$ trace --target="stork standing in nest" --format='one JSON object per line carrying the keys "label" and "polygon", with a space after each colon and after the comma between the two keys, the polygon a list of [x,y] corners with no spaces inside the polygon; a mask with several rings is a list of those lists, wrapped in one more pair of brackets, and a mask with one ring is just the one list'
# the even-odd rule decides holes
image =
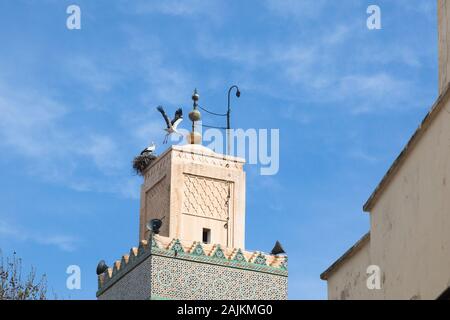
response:
{"label": "stork standing in nest", "polygon": [[180,108],[176,110],[174,118],[171,121],[164,110],[163,106],[158,106],[157,109],[162,115],[166,123],[167,127],[168,128],[164,129],[167,133],[164,139],[164,144],[166,144],[170,135],[173,133],[182,134],[177,131],[177,129],[178,125],[182,122],[183,118],[182,113],[182,109]]}
{"label": "stork standing in nest", "polygon": [[156,149],[156,146],[154,142],[152,142],[151,145],[150,145],[141,152],[140,155],[149,154],[153,154]]}

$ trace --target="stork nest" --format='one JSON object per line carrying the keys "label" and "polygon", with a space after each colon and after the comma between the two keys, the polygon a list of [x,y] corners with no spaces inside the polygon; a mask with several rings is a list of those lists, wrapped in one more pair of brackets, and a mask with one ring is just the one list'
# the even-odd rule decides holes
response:
{"label": "stork nest", "polygon": [[149,153],[144,153],[144,154],[136,156],[133,161],[133,168],[135,172],[139,175],[143,176],[145,171],[153,161],[158,158],[153,154]]}

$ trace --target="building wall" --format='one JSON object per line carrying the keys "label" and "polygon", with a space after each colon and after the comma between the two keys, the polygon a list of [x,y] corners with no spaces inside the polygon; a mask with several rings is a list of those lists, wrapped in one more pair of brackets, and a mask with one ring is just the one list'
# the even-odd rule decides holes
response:
{"label": "building wall", "polygon": [[204,257],[200,256],[186,255],[182,258],[175,258],[171,252],[160,251],[160,255],[156,254],[143,256],[143,262],[131,268],[118,273],[105,287],[98,291],[98,300],[128,300],[165,299],[179,300],[183,299],[190,300],[242,300],[246,299],[265,300],[287,300],[287,272],[264,266],[258,266],[253,264],[247,268],[243,267],[235,267],[239,264],[222,259]]}
{"label": "building wall", "polygon": [[435,299],[450,286],[450,105],[449,101],[450,61],[450,5],[449,0],[438,0],[439,60],[439,90],[440,96],[434,110],[430,112],[417,134],[402,156],[402,163],[395,165],[387,175],[387,180],[380,185],[366,205],[370,211],[371,225],[371,237],[368,254],[370,263],[379,266],[382,272],[382,290],[368,291],[365,296],[361,290],[356,290],[352,284],[357,279],[355,272],[364,260],[356,256],[343,261],[328,278],[330,298],[339,298],[341,291],[349,299],[357,299],[362,296],[367,299]]}
{"label": "building wall", "polygon": [[151,293],[150,287],[151,281],[151,259],[148,258],[127,273],[106,290],[101,293],[98,297],[99,300],[146,300],[150,299]]}
{"label": "building wall", "polygon": [[153,273],[151,286],[152,290],[152,297],[156,298],[198,300],[243,300],[247,299],[258,300],[283,300],[287,299],[287,277],[263,272],[229,267],[214,264],[176,259],[169,257],[153,256]]}
{"label": "building wall", "polygon": [[140,206],[140,211],[139,240],[143,240],[148,238],[148,231],[145,224],[151,219],[157,218],[160,219],[164,217],[163,224],[160,233],[163,236],[168,237],[170,233],[171,218],[170,211],[170,192],[171,170],[170,172],[171,161],[170,154],[164,152],[151,166],[146,172],[144,176],[144,182],[141,187]]}
{"label": "building wall", "polygon": [[[330,299],[436,299],[450,284],[450,103],[447,94],[442,101],[444,107],[434,114],[434,118],[410,150],[404,161],[398,168],[377,198],[370,212],[371,224],[371,232],[370,244],[353,256],[346,259],[328,276],[328,291]],[[367,276],[364,271],[370,265],[378,265],[382,273],[382,290],[367,290],[365,283]]]}
{"label": "building wall", "polygon": [[368,242],[361,248],[360,248],[339,267],[328,279],[328,299],[333,300],[342,300],[353,299],[351,300],[365,299],[372,294],[367,288],[366,283],[367,277],[366,273],[368,265],[371,265],[370,260],[370,242]]}
{"label": "building wall", "polygon": [[403,164],[382,193],[371,211],[371,261],[375,264],[380,266],[385,275],[385,284],[380,293],[380,298],[391,299],[395,298],[408,299],[434,299],[450,285],[450,110],[450,103],[446,97],[444,107],[436,116],[434,120],[408,156]]}
{"label": "building wall", "polygon": [[148,236],[145,225],[149,219],[165,217],[160,235],[168,237],[194,241],[202,241],[202,228],[211,229],[211,243],[219,244],[226,247],[234,247],[245,248],[245,172],[243,171],[244,159],[218,154],[207,148],[199,145],[187,145],[183,146],[173,146],[160,156],[145,174],[145,180],[141,190],[140,229],[140,240],[145,240]]}

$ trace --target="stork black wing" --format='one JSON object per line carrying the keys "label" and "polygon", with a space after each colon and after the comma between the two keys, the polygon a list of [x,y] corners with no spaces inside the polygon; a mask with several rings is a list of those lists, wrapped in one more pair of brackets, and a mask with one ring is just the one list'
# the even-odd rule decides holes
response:
{"label": "stork black wing", "polygon": [[174,124],[178,119],[182,118],[182,109],[180,108],[176,110],[174,119],[171,122],[172,125],[174,125]]}
{"label": "stork black wing", "polygon": [[158,106],[157,109],[162,115],[166,123],[168,129],[171,125],[170,120],[165,112],[163,107],[162,106]]}

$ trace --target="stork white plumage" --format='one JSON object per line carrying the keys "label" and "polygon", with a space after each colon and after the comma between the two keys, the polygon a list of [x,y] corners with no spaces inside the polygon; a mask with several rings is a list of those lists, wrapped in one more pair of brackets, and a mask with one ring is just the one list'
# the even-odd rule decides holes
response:
{"label": "stork white plumage", "polygon": [[154,154],[152,153],[156,150],[156,146],[154,142],[152,142],[151,145],[144,149],[141,153],[141,155],[142,155],[146,153]]}
{"label": "stork white plumage", "polygon": [[181,134],[177,130],[178,125],[182,122],[183,119],[182,114],[182,109],[180,108],[176,110],[174,118],[171,121],[164,110],[163,106],[158,106],[157,109],[162,115],[166,123],[167,126],[168,127],[164,129],[167,133],[164,139],[164,144],[166,144],[170,135],[170,134],[174,133]]}

